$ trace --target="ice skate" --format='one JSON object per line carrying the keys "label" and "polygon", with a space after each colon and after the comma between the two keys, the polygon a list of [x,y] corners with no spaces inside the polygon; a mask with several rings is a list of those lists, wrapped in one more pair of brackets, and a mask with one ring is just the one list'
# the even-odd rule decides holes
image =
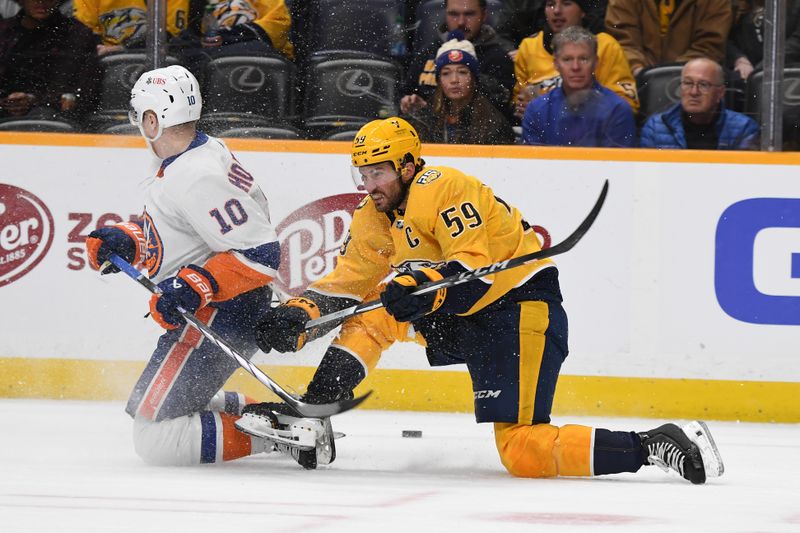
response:
{"label": "ice skate", "polygon": [[249,405],[245,407],[241,418],[235,422],[235,426],[244,433],[270,441],[273,445],[273,450],[290,456],[306,469],[314,469],[319,465],[328,465],[336,459],[334,438],[344,435],[334,433],[329,419],[299,418],[291,415],[285,404],[268,402]]}
{"label": "ice skate", "polygon": [[689,481],[694,484],[703,484],[708,477],[718,477],[723,473],[724,469],[720,455],[711,435],[705,423],[701,421],[693,421],[682,428],[672,423],[666,424],[652,430],[639,434],[646,453],[648,463],[659,467],[665,471],[673,470]]}

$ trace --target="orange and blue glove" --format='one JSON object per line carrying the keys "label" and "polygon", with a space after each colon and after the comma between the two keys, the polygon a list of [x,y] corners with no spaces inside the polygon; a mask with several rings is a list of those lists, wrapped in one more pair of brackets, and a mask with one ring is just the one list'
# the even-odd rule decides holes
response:
{"label": "orange and blue glove", "polygon": [[300,350],[308,339],[305,330],[306,321],[320,317],[320,309],[312,300],[301,297],[296,297],[270,310],[256,328],[255,334],[256,342],[260,349],[266,353],[273,349],[283,353],[294,352]]}
{"label": "orange and blue glove", "polygon": [[184,324],[185,320],[178,308],[193,314],[199,309],[209,304],[218,290],[218,284],[211,274],[201,267],[194,265],[188,265],[180,270],[176,276],[167,279],[158,284],[161,294],[154,294],[150,301],[150,310],[152,318],[162,327],[169,330],[174,329]]}
{"label": "orange and blue glove", "polygon": [[439,309],[445,301],[447,289],[443,288],[420,295],[415,295],[411,293],[418,289],[420,285],[433,281],[437,281],[443,278],[442,274],[434,269],[422,268],[398,275],[389,282],[380,297],[381,301],[387,312],[399,322],[412,322]]}
{"label": "orange and blue glove", "polygon": [[[139,225],[132,222],[127,222],[113,226],[101,228],[91,232],[86,241],[87,254],[90,265],[98,271],[111,255],[117,255],[133,265],[137,265],[144,258],[145,246],[144,233]],[[100,274],[118,273],[120,269],[110,263]]]}

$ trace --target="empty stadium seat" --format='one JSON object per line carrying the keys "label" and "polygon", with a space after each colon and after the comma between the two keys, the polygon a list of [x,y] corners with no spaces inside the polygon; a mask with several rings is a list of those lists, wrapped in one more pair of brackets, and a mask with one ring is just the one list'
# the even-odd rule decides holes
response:
{"label": "empty stadium seat", "polygon": [[[781,89],[782,99],[782,117],[783,123],[782,128],[784,149],[793,150],[800,150],[800,67],[789,67],[784,69],[783,76],[784,77]],[[744,112],[760,122],[763,90],[763,71],[759,70],[753,73],[747,81],[745,92]]]}
{"label": "empty stadium seat", "polygon": [[299,131],[293,128],[286,126],[272,126],[270,127],[264,126],[258,127],[243,127],[233,128],[219,132],[218,137],[237,138],[249,138],[272,139],[290,139],[292,140],[301,139],[302,137]]}
{"label": "empty stadium seat", "polygon": [[680,101],[680,81],[682,65],[670,65],[651,68],[640,74],[638,91],[640,102],[640,116],[644,119],[654,114],[662,112]]}
{"label": "empty stadium seat", "polygon": [[[122,53],[104,56],[99,60],[102,68],[101,97],[99,109],[100,115],[110,115],[127,114],[130,98],[130,91],[140,75],[146,70],[148,64],[146,55],[142,53]],[[165,66],[178,64],[178,60],[173,57],[166,57]]]}
{"label": "empty stadium seat", "polygon": [[294,112],[294,95],[296,68],[292,63],[280,56],[256,57],[236,56],[218,58],[208,63],[205,72],[204,101],[203,110],[204,114],[232,113],[247,113],[272,119],[282,119],[292,116]]}
{"label": "empty stadium seat", "polygon": [[403,0],[310,0],[308,6],[308,24],[306,28],[307,50],[309,54],[322,50],[352,50],[373,53],[388,57],[394,56],[392,47],[399,41],[407,42],[407,32],[405,28]]}
{"label": "empty stadium seat", "polygon": [[[794,67],[784,69],[784,78],[781,92],[783,95],[783,103],[784,114],[796,114],[800,109],[800,68]],[[763,71],[760,70],[753,73],[747,81],[744,107],[745,113],[756,117],[760,115],[762,105],[761,101],[763,78]]]}
{"label": "empty stadium seat", "polygon": [[69,123],[57,120],[41,119],[13,119],[0,122],[0,131],[40,132],[67,133],[71,133],[77,131],[73,125]]}
{"label": "empty stadium seat", "polygon": [[129,122],[125,123],[119,123],[109,126],[102,130],[102,133],[106,134],[123,135],[131,135],[140,136],[141,133],[138,127],[134,125]]}
{"label": "empty stadium seat", "polygon": [[371,56],[362,58],[353,57],[341,59],[327,58],[312,62],[307,67],[307,74],[303,113],[304,124],[312,137],[334,128],[357,127],[371,120],[392,116],[398,113],[398,87],[402,69],[396,62]]}
{"label": "empty stadium seat", "polygon": [[218,113],[214,114],[204,114],[199,121],[198,125],[198,129],[208,134],[218,137],[221,132],[236,128],[270,127],[275,126],[276,121],[272,119],[247,113]]}
{"label": "empty stadium seat", "polygon": [[351,126],[352,127],[338,128],[334,129],[326,133],[324,137],[325,140],[343,141],[352,142],[355,136],[360,128]]}

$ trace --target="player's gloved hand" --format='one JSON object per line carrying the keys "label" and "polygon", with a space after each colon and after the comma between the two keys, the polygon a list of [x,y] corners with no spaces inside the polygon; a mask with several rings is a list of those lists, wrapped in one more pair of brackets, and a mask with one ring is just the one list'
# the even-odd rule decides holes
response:
{"label": "player's gloved hand", "polygon": [[273,348],[281,353],[294,352],[300,350],[306,342],[307,336],[305,330],[305,323],[320,316],[319,307],[312,301],[306,298],[296,297],[270,310],[262,321],[257,325],[255,333],[256,343],[262,351],[269,352]]}
{"label": "player's gloved hand", "polygon": [[[141,228],[133,222],[127,222],[108,227],[101,228],[91,232],[86,241],[87,255],[91,266],[98,270],[109,258],[113,254],[117,255],[135,266],[140,262],[144,254],[144,235]],[[109,265],[100,274],[116,273],[120,271],[115,265]]]}
{"label": "player's gloved hand", "polygon": [[443,288],[421,295],[412,295],[411,293],[424,283],[440,280],[443,276],[436,270],[428,268],[423,268],[398,275],[389,282],[380,297],[381,301],[389,314],[393,316],[398,322],[410,322],[435,311],[443,304],[446,296],[447,289]]}
{"label": "player's gloved hand", "polygon": [[179,307],[188,312],[193,313],[211,302],[214,294],[218,291],[218,286],[216,281],[207,270],[195,265],[190,265],[181,269],[176,276],[167,279],[158,284],[161,293],[152,295],[150,302],[151,317],[161,326],[166,329],[174,329],[183,324],[185,320],[178,309]]}

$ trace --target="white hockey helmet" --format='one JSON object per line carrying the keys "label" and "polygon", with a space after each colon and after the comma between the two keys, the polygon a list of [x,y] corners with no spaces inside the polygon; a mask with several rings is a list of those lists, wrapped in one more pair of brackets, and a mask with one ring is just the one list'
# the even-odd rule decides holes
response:
{"label": "white hockey helmet", "polygon": [[155,113],[158,119],[158,132],[154,138],[147,138],[151,142],[157,140],[162,134],[164,128],[199,120],[202,109],[202,101],[199,85],[193,74],[184,67],[177,65],[170,66],[145,72],[138,79],[131,91],[129,118],[131,123],[139,127],[142,136],[146,137],[141,122],[144,113],[149,110]]}

